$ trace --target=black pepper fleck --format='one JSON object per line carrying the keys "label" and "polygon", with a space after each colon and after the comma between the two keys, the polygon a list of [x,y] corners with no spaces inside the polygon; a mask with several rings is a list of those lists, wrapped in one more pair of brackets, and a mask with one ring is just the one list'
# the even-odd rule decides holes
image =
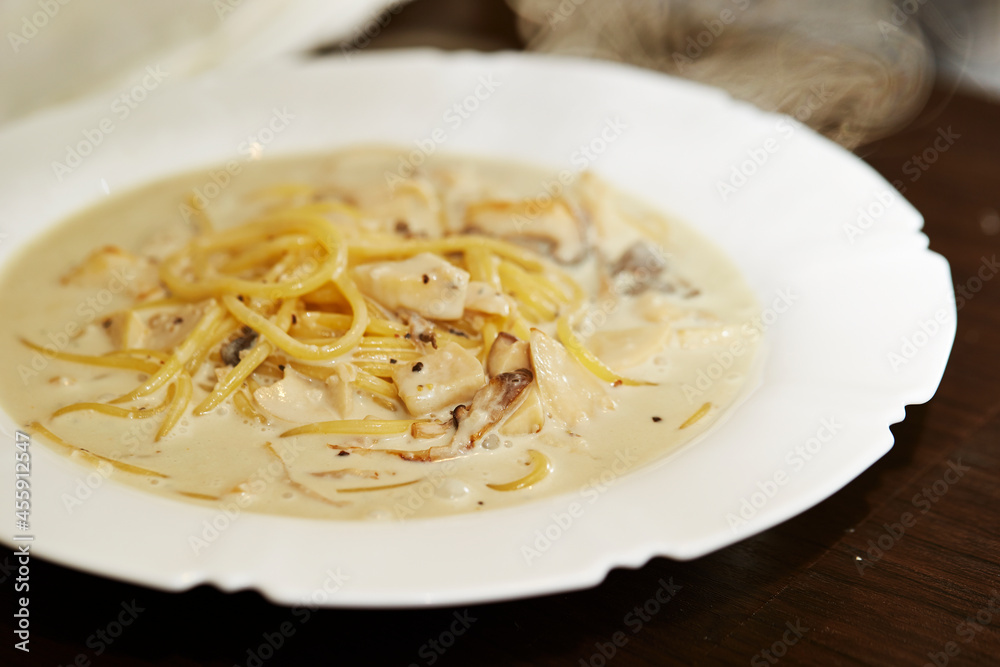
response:
{"label": "black pepper fleck", "polygon": [[423,363],[421,362],[416,362],[412,367],[412,372],[420,372],[423,368]]}
{"label": "black pepper fleck", "polygon": [[102,323],[103,328],[107,329],[111,326],[112,322],[110,318],[103,320]]}
{"label": "black pepper fleck", "polygon": [[478,501],[477,503],[478,505],[482,505],[484,504],[483,501]]}
{"label": "black pepper fleck", "polygon": [[661,422],[662,420],[662,418],[658,416],[653,416],[652,419],[653,422]]}
{"label": "black pepper fleck", "polygon": [[176,325],[182,324],[184,320],[183,317],[175,317],[174,322],[175,326]]}
{"label": "black pepper fleck", "polygon": [[297,318],[296,314],[293,313],[291,317],[291,321],[293,325],[296,324],[297,324]]}
{"label": "black pepper fleck", "polygon": [[390,358],[389,361],[390,364],[396,364],[397,362],[397,360],[393,358]]}
{"label": "black pepper fleck", "polygon": [[430,279],[428,275],[427,274],[423,274],[422,276],[422,280],[424,284],[425,284],[429,283]]}
{"label": "black pepper fleck", "polygon": [[349,456],[350,454],[351,453],[345,450],[342,450],[338,452],[338,456]]}

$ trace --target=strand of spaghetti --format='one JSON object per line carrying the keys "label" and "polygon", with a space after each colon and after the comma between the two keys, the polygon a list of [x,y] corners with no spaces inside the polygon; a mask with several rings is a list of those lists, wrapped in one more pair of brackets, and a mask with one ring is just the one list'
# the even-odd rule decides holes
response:
{"label": "strand of spaghetti", "polygon": [[394,360],[398,362],[414,361],[420,358],[421,354],[417,350],[407,351],[396,351],[392,352],[371,350],[356,350],[352,356],[354,361],[394,364]]}
{"label": "strand of spaghetti", "polygon": [[223,341],[239,329],[240,325],[237,321],[226,314],[207,338],[206,344],[201,347],[185,364],[184,370],[189,374],[194,375],[205,361],[212,351],[220,346]]}
{"label": "strand of spaghetti", "polygon": [[[217,384],[213,390],[193,411],[194,415],[199,416],[207,413],[214,409],[242,384],[273,351],[273,345],[269,340],[259,337],[254,346]],[[295,309],[297,300],[291,299],[283,302],[274,317],[273,326],[283,333],[290,325],[292,313]]]}
{"label": "strand of spaghetti", "polygon": [[295,358],[303,360],[330,360],[342,355],[354,348],[361,339],[367,326],[367,308],[361,294],[351,280],[343,276],[339,276],[333,280],[347,299],[354,313],[354,319],[351,326],[345,334],[334,342],[326,345],[312,345],[299,341],[252,310],[236,298],[228,295],[223,297],[223,302],[236,319],[253,328],[262,336],[266,338],[278,348]]}
{"label": "strand of spaghetti", "polygon": [[371,491],[386,490],[404,487],[414,484],[422,480],[424,478],[419,478],[410,481],[385,485],[365,487],[357,487],[336,489],[338,493],[351,493]]}
{"label": "strand of spaghetti", "polygon": [[489,317],[483,325],[482,338],[481,361],[485,362],[492,346],[499,333],[499,326],[495,317]]}
{"label": "strand of spaghetti", "polygon": [[291,235],[273,239],[263,244],[251,246],[247,249],[233,257],[220,267],[221,273],[234,274],[264,264],[276,257],[293,250],[302,249],[314,244],[314,240],[310,236],[298,235]]}
{"label": "strand of spaghetti", "polygon": [[50,417],[54,418],[68,413],[80,411],[93,411],[120,418],[133,419],[142,419],[151,417],[163,412],[174,398],[174,387],[172,384],[163,403],[152,407],[123,408],[119,406],[93,402],[84,402],[68,405],[55,411]]}
{"label": "strand of spaghetti", "polygon": [[470,247],[465,253],[467,269],[470,274],[470,279],[476,281],[485,282],[495,289],[500,290],[500,284],[492,254],[486,248],[478,247]]}
{"label": "strand of spaghetti", "polygon": [[370,374],[358,368],[357,376],[353,383],[357,387],[384,397],[390,399],[394,399],[398,398],[398,393],[394,384]]}
{"label": "strand of spaghetti", "polygon": [[559,318],[557,325],[557,334],[559,339],[570,354],[594,375],[603,380],[610,383],[619,383],[632,386],[649,385],[653,383],[626,378],[614,372],[601,361],[579,340],[573,331],[569,316],[564,316]]}
{"label": "strand of spaghetti", "polygon": [[314,423],[291,429],[282,433],[280,437],[287,437],[310,434],[333,434],[376,435],[401,434],[409,432],[413,424],[421,420],[348,419],[320,422]]}
{"label": "strand of spaghetti", "polygon": [[139,359],[126,355],[122,355],[117,352],[109,353],[105,355],[85,355],[62,352],[36,344],[24,338],[19,338],[20,342],[31,349],[47,357],[75,363],[104,367],[124,369],[152,373],[161,368],[161,363]]}
{"label": "strand of spaghetti", "polygon": [[118,350],[106,353],[104,357],[119,357],[124,358],[149,357],[161,361],[166,361],[170,358],[170,354],[160,350],[155,350],[147,348],[130,348],[128,349]]}
{"label": "strand of spaghetti", "polygon": [[164,474],[120,461],[102,456],[81,447],[69,443],[36,421],[29,424],[29,429],[56,444],[80,455],[89,462],[96,465],[102,462],[106,463],[117,469],[135,474],[165,478],[170,477]]}
{"label": "strand of spaghetti", "polygon": [[[184,249],[164,260],[160,270],[160,278],[174,294],[191,300],[224,294],[241,294],[275,299],[297,296],[314,291],[342,271],[346,264],[346,253],[340,233],[332,223],[317,216],[304,216],[300,220],[265,220],[215,234],[208,240],[197,238]],[[196,275],[191,282],[177,272],[178,264],[187,259],[196,260],[207,251],[217,251],[229,245],[263,243],[277,234],[289,232],[309,233],[329,254],[309,276],[270,283],[225,276]]]}
{"label": "strand of spaghetti", "polygon": [[209,334],[218,324],[225,314],[225,310],[217,303],[213,301],[197,324],[187,337],[176,349],[172,357],[154,374],[142,384],[126,394],[109,402],[118,403],[131,401],[151,393],[164,385],[202,348],[207,344]]}
{"label": "strand of spaghetti", "polygon": [[392,365],[388,363],[364,361],[355,361],[354,364],[357,368],[366,372],[376,377],[385,378],[392,378]]}
{"label": "strand of spaghetti", "polygon": [[685,429],[698,421],[708,413],[712,406],[711,402],[705,402],[700,408],[678,427],[679,430]]}
{"label": "strand of spaghetti", "polygon": [[193,391],[190,376],[185,372],[181,372],[178,376],[177,381],[170,387],[172,389],[176,388],[176,392],[165,417],[156,434],[154,441],[158,441],[163,437],[167,435],[172,428],[176,425],[183,415],[191,399]]}
{"label": "strand of spaghetti", "polygon": [[197,416],[203,415],[211,411],[215,408],[243,383],[248,376],[273,352],[273,345],[267,340],[259,339],[254,346],[218,383],[211,393],[193,410],[193,414]]}
{"label": "strand of spaghetti", "polygon": [[253,421],[263,424],[267,424],[267,418],[256,410],[248,397],[243,390],[238,390],[233,395],[233,401],[235,409],[247,419]]}
{"label": "strand of spaghetti", "polygon": [[[333,330],[345,330],[349,328],[353,320],[351,315],[339,313],[330,313],[319,311],[306,311],[299,317],[303,322]],[[405,325],[375,317],[369,317],[369,321],[364,333],[377,336],[392,336],[396,334],[405,334],[407,330]]]}
{"label": "strand of spaghetti", "polygon": [[359,348],[365,350],[382,350],[386,351],[407,350],[411,350],[415,349],[415,345],[410,339],[391,337],[364,337],[359,343]]}
{"label": "strand of spaghetti", "polygon": [[536,321],[550,321],[555,319],[558,314],[557,306],[540,294],[536,287],[522,269],[508,262],[501,262],[498,270],[504,291],[511,293],[521,302],[521,309],[527,317]]}

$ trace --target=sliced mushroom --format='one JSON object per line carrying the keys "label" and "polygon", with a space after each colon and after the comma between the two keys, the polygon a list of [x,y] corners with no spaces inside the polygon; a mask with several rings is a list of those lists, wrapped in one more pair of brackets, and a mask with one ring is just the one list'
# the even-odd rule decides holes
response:
{"label": "sliced mushroom", "polygon": [[492,378],[488,384],[477,392],[468,408],[461,406],[455,410],[454,416],[457,423],[457,430],[452,442],[452,447],[470,449],[491,428],[498,423],[533,381],[533,373],[525,367],[514,371],[502,373]]}
{"label": "sliced mushroom", "polygon": [[661,283],[661,276],[667,265],[666,260],[659,248],[647,240],[640,240],[629,247],[619,258],[611,268],[615,289],[619,294],[634,295],[640,294],[651,288],[657,288]]}
{"label": "sliced mushroom", "polygon": [[[494,341],[487,358],[487,369],[490,376],[518,369],[531,367],[529,344],[506,332],[501,332]],[[518,435],[536,433],[544,426],[544,412],[537,387],[533,385],[527,389],[519,407],[506,419],[499,429],[502,435]]]}
{"label": "sliced mushroom", "polygon": [[485,384],[486,380],[482,366],[477,358],[470,352],[456,343],[450,341],[439,349],[421,357],[419,361],[396,364],[391,373],[400,397],[411,414],[421,416],[472,399],[478,389]]}
{"label": "sliced mushroom", "polygon": [[645,325],[619,330],[605,330],[594,333],[587,341],[589,347],[599,359],[614,371],[620,371],[640,365],[662,350],[666,346],[671,334],[671,327],[664,325]]}
{"label": "sliced mushroom", "polygon": [[522,368],[530,368],[530,353],[528,343],[507,332],[501,332],[497,336],[491,347],[487,357],[487,371],[491,377],[507,372]]}
{"label": "sliced mushroom", "polygon": [[83,261],[60,278],[61,284],[99,288],[114,288],[114,292],[121,292],[131,296],[142,297],[158,289],[160,285],[158,269],[155,264],[146,258],[137,256],[114,245],[106,245],[90,253]]}
{"label": "sliced mushroom", "polygon": [[285,367],[283,379],[265,387],[259,387],[254,393],[254,398],[260,407],[274,416],[287,421],[305,423],[330,420],[339,416],[333,407],[323,385],[299,373],[289,365]]}
{"label": "sliced mushroom", "polygon": [[581,221],[562,198],[550,199],[529,199],[518,201],[487,200],[472,204],[466,209],[465,230],[493,236],[537,250],[545,250],[561,263],[575,263],[583,259],[587,252],[586,231]]}
{"label": "sliced mushroom", "polygon": [[509,315],[511,309],[510,304],[510,299],[487,283],[479,281],[470,281],[466,295],[465,308],[475,312],[504,316]]}
{"label": "sliced mushroom", "polygon": [[402,261],[389,261],[364,264],[355,269],[355,278],[361,290],[389,309],[407,308],[424,317],[442,320],[455,320],[462,317],[470,274],[435,255],[424,252]]}
{"label": "sliced mushroom", "polygon": [[547,415],[570,427],[600,412],[613,408],[614,404],[608,396],[603,385],[588,371],[574,359],[562,345],[538,329],[532,329],[530,343],[532,363],[538,387]]}

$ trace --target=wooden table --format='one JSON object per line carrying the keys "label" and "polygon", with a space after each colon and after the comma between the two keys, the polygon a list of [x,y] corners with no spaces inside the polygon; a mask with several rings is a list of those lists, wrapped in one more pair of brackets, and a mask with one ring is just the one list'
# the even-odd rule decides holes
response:
{"label": "wooden table", "polygon": [[[590,590],[506,603],[416,611],[322,610],[305,619],[250,592],[226,594],[205,586],[180,594],[153,591],[35,561],[31,573],[32,649],[29,662],[0,664],[78,665],[431,665],[607,665],[721,664],[922,665],[1000,664],[1000,281],[996,261],[1000,240],[1000,105],[940,88],[923,113],[907,130],[859,151],[889,181],[901,181],[906,197],[924,214],[932,248],[949,259],[961,303],[954,352],[937,395],[926,405],[909,407],[905,421],[892,428],[897,442],[889,454],[835,496],[781,526],[690,563],[656,558],[639,570],[614,570],[602,585]],[[512,20],[504,7],[494,1],[475,11],[441,13],[441,7],[465,4],[425,0],[397,15],[372,47],[412,42],[415,35],[461,26],[487,47],[517,45]],[[932,148],[940,130],[958,137],[925,171],[912,169],[914,157]],[[12,597],[11,552],[0,551],[0,578],[4,599]],[[12,654],[12,618],[2,615],[3,656]],[[100,636],[118,617],[134,619],[118,638]],[[668,604],[655,603],[656,594],[672,582],[676,590]]]}

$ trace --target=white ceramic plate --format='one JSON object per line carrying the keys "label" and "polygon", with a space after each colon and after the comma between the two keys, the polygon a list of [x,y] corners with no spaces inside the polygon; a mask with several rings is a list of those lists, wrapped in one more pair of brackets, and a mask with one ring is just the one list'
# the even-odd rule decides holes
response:
{"label": "white ceramic plate", "polygon": [[[343,41],[346,54],[363,47],[393,17],[376,15],[385,9],[394,14],[407,0],[173,0],[163,3],[139,3],[128,0],[89,0],[83,3],[66,0],[4,0],[0,5],[0,24],[9,47],[0,48],[0,77],[4,82],[4,93],[0,98],[0,122],[85,95],[103,95],[108,106],[121,95],[131,96],[137,85],[157,84],[164,79],[175,81],[213,68],[253,66],[336,41]],[[146,76],[150,67],[162,78],[151,79]]]}
{"label": "white ceramic plate", "polygon": [[[593,502],[576,494],[471,516],[389,523],[326,522],[248,514],[229,520],[212,510],[168,500],[113,483],[103,484],[70,516],[60,500],[91,473],[39,445],[33,447],[31,529],[36,554],[73,567],[163,589],[180,590],[206,582],[227,590],[254,588],[276,602],[295,604],[307,599],[331,606],[413,606],[502,600],[596,585],[615,566],[639,566],[655,555],[692,559],[777,524],[832,495],[880,457],[893,445],[889,425],[904,419],[904,405],[928,401],[940,381],[955,333],[955,305],[947,262],[927,249],[919,214],[863,162],[794,122],[734,101],[720,91],[632,68],[598,62],[509,54],[494,56],[413,51],[277,68],[254,76],[212,76],[166,88],[123,120],[61,181],[53,168],[109,111],[96,101],[47,113],[0,133],[0,207],[4,212],[0,262],[31,237],[82,207],[167,175],[245,158],[238,146],[252,135],[265,155],[294,154],[374,142],[466,152],[573,169],[582,167],[581,146],[591,146],[591,169],[701,230],[730,254],[760,298],[768,350],[758,390],[701,441],[617,481]],[[195,556],[188,539],[213,521],[225,528],[211,546]],[[5,436],[0,479],[13,480],[13,435]],[[295,117],[272,138],[261,132],[276,110]],[[2,493],[0,516],[12,517],[12,493]],[[3,542],[12,544],[12,520],[3,519]],[[575,500],[584,510],[569,521],[564,515]],[[541,554],[528,561],[525,546]]]}

